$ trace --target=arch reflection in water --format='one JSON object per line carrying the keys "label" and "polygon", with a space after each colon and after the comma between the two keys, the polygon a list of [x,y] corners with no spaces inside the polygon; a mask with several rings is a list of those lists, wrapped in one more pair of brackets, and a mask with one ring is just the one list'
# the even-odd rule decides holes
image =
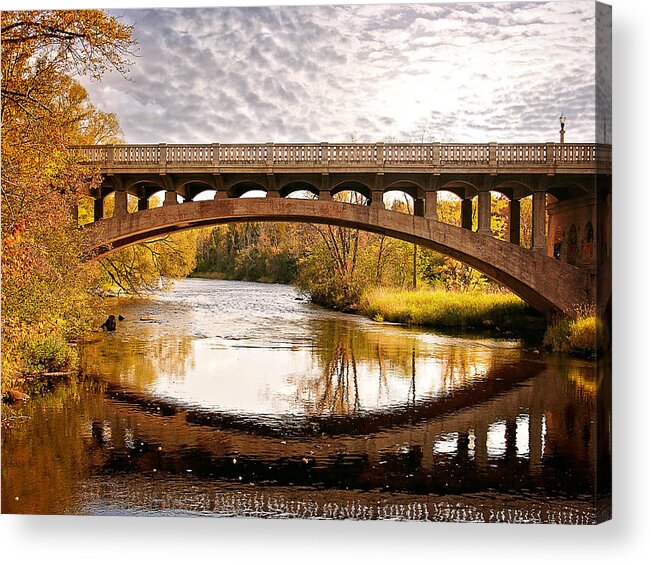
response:
{"label": "arch reflection in water", "polygon": [[[478,342],[473,346],[447,338],[325,311],[295,300],[296,294],[288,288],[270,290],[256,287],[250,294],[217,292],[199,296],[195,281],[184,281],[182,290],[177,292],[174,312],[165,311],[165,296],[133,309],[120,329],[120,339],[105,338],[86,347],[85,355],[87,372],[99,372],[110,381],[173,403],[201,409],[207,412],[237,414],[252,418],[332,417],[383,411],[395,408],[406,409],[436,398],[448,397],[489,377],[491,370],[517,360],[521,354],[513,343]],[[264,303],[281,297],[284,307],[260,307]],[[178,337],[178,327],[189,326],[191,336]],[[145,324],[140,318],[155,320]],[[275,292],[281,296],[265,295]]]}
{"label": "arch reflection in water", "polygon": [[[3,508],[17,512],[135,513],[148,512],[276,515],[274,507],[294,516],[364,516],[368,518],[401,518],[592,522],[595,518],[595,450],[606,456],[594,424],[597,384],[591,363],[530,358],[518,343],[437,335],[326,312],[301,301],[291,288],[215,282],[206,293],[203,281],[185,281],[173,292],[121,310],[128,318],[115,335],[103,334],[82,349],[85,363],[96,377],[58,389],[52,396],[21,406],[31,441],[21,441],[24,426],[3,430],[3,500]],[[295,362],[284,373],[276,363]],[[208,392],[215,385],[225,396]],[[228,396],[230,383],[238,392]],[[249,402],[247,412],[238,401]]]}

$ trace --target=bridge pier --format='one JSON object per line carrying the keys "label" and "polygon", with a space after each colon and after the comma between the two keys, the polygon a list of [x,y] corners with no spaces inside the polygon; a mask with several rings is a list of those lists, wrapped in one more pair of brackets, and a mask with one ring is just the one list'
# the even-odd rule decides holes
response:
{"label": "bridge pier", "polygon": [[536,474],[540,472],[543,455],[543,416],[542,409],[537,405],[534,410],[530,410],[529,417],[529,466],[531,474]]}
{"label": "bridge pier", "polygon": [[149,207],[149,201],[148,199],[145,195],[144,197],[138,198],[138,206],[137,211],[143,211],[148,209]]}
{"label": "bridge pier", "polygon": [[478,228],[477,232],[485,235],[492,236],[491,223],[491,192],[483,189],[478,192]]}
{"label": "bridge pier", "polygon": [[323,190],[319,190],[318,197],[319,200],[327,201],[331,201],[332,200],[332,196],[329,190],[325,190],[321,189]]}
{"label": "bridge pier", "polygon": [[163,206],[177,205],[177,194],[176,190],[172,189],[168,189],[165,193],[165,198],[163,204]]}
{"label": "bridge pier", "polygon": [[463,198],[461,202],[461,227],[468,230],[472,230],[472,198]]}
{"label": "bridge pier", "polygon": [[532,246],[533,250],[545,254],[547,253],[546,226],[546,191],[538,189],[533,192],[532,203]]}
{"label": "bridge pier", "polygon": [[485,421],[479,421],[474,425],[475,447],[475,463],[477,468],[482,469],[486,468],[488,463],[487,438],[488,426]]}
{"label": "bridge pier", "polygon": [[511,199],[509,203],[509,242],[520,246],[521,210],[520,200],[516,199]]}
{"label": "bridge pier", "polygon": [[425,195],[425,217],[432,220],[438,220],[437,208],[438,206],[438,196],[436,191],[428,191]]}
{"label": "bridge pier", "polygon": [[104,199],[101,197],[94,199],[94,203],[93,212],[94,221],[98,221],[103,219],[104,213]]}
{"label": "bridge pier", "polygon": [[371,194],[370,206],[375,208],[379,208],[384,209],[383,196],[383,191],[379,190],[373,190]]}
{"label": "bridge pier", "polygon": [[417,216],[423,217],[425,216],[426,208],[425,200],[422,198],[417,198],[415,199],[414,200],[414,215]]}
{"label": "bridge pier", "polygon": [[506,448],[505,457],[508,462],[517,459],[517,421],[515,416],[506,417],[506,425],[505,438]]}
{"label": "bridge pier", "polygon": [[114,213],[114,217],[120,217],[128,214],[127,203],[127,192],[123,189],[117,189],[114,193],[115,202]]}

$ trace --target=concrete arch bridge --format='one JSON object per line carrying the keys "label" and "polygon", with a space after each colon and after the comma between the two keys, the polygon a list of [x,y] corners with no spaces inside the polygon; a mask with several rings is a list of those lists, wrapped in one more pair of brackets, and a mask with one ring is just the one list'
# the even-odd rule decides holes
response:
{"label": "concrete arch bridge", "polygon": [[[91,230],[90,260],[101,258],[113,250],[180,230],[223,223],[254,221],[287,221],[326,224],[363,229],[422,245],[461,261],[503,284],[543,313],[568,311],[577,305],[597,300],[595,288],[598,266],[610,257],[610,146],[590,144],[382,144],[267,144],[245,145],[108,145],[75,147],[82,161],[100,172],[104,181],[89,196],[94,199],[94,222],[86,227]],[[509,242],[494,238],[490,228],[491,193],[496,190],[509,198]],[[437,220],[438,192],[451,192],[461,199],[461,228]],[[520,199],[532,195],[532,249],[520,245]],[[413,197],[414,215],[384,209],[383,194],[397,190]],[[332,197],[342,191],[359,192],[361,205],[338,202]],[[163,206],[150,209],[149,198],[164,190]],[[105,199],[114,193],[114,215],[105,218]],[[127,204],[129,194],[138,199],[138,210],[129,214]],[[477,231],[472,231],[473,199],[477,199]],[[297,191],[312,193],[312,199],[288,198]],[[252,189],[265,197],[240,198]],[[213,199],[194,199],[209,190]]]}

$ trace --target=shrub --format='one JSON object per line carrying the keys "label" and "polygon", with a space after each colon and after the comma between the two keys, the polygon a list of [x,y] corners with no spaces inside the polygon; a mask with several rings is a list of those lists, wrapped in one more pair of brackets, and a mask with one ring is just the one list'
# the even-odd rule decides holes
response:
{"label": "shrub", "polygon": [[547,348],[555,352],[569,352],[570,348],[570,330],[571,320],[563,317],[552,321],[546,330],[543,339],[543,345]]}
{"label": "shrub", "polygon": [[73,348],[62,338],[58,336],[52,336],[39,339],[29,343],[25,344],[23,354],[24,363],[27,373],[36,374],[51,372],[63,371],[69,369],[75,365],[77,361],[77,355]]}
{"label": "shrub", "polygon": [[596,348],[597,338],[597,332],[598,320],[596,316],[591,316],[576,320],[571,323],[569,341],[570,349],[579,352],[594,352]]}
{"label": "shrub", "polygon": [[594,354],[597,349],[597,341],[599,333],[602,331],[602,322],[593,313],[586,311],[581,311],[576,319],[572,319],[567,317],[558,318],[548,326],[544,336],[543,343],[546,347],[555,352],[561,352],[565,353],[572,352],[584,355]]}

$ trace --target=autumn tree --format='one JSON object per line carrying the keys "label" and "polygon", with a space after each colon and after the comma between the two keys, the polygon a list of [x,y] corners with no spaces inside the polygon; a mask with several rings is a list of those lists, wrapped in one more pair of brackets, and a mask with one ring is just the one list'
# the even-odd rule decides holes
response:
{"label": "autumn tree", "polygon": [[74,77],[83,74],[98,80],[108,69],[124,73],[131,42],[131,28],[101,11],[44,11],[1,12],[2,61],[1,104],[2,128],[2,332],[3,388],[11,384],[24,372],[53,368],[45,361],[36,366],[30,363],[36,349],[44,353],[40,357],[65,358],[65,340],[78,336],[91,320],[97,308],[91,290],[98,275],[97,267],[82,267],[80,259],[85,244],[75,216],[76,203],[80,195],[86,193],[99,182],[98,174],[80,165],[77,158],[68,148],[70,144],[110,139],[120,133],[116,117],[98,110],[89,102],[87,93]]}

